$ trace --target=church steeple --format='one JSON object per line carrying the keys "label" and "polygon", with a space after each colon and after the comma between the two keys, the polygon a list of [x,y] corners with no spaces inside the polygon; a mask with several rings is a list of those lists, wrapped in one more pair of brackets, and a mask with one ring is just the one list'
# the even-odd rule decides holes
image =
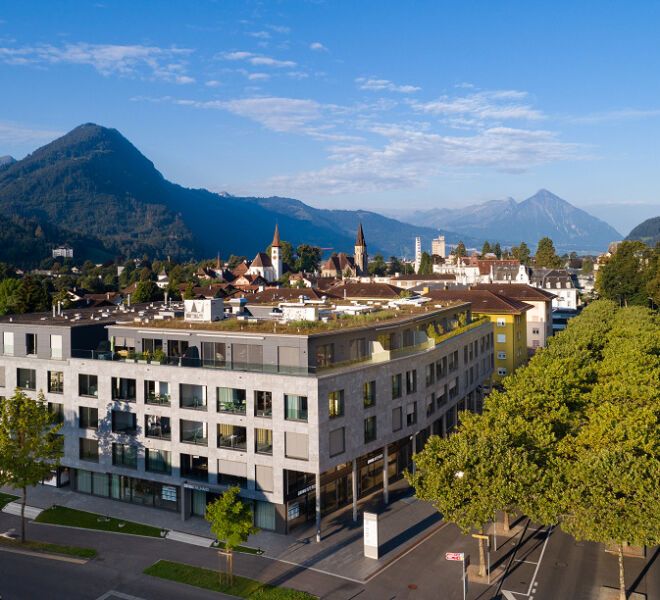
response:
{"label": "church steeple", "polygon": [[367,247],[363,232],[362,225],[360,221],[355,247],[354,258],[354,262],[357,273],[357,275],[365,275],[369,272],[367,266],[368,264]]}
{"label": "church steeple", "polygon": [[274,280],[279,280],[283,273],[282,250],[279,234],[278,225],[276,224],[273,240],[271,246],[271,260],[274,276]]}
{"label": "church steeple", "polygon": [[356,247],[359,246],[367,248],[366,247],[366,243],[364,238],[362,226],[361,222],[360,221],[356,242]]}
{"label": "church steeple", "polygon": [[281,245],[277,223],[276,223],[273,241],[272,240],[271,247],[281,247]]}

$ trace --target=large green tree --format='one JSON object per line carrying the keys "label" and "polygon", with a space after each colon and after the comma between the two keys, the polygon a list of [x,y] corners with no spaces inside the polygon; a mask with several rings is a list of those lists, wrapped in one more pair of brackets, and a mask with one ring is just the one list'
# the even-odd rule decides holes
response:
{"label": "large green tree", "polygon": [[467,251],[465,246],[462,240],[460,240],[457,246],[453,252],[455,256],[460,258],[468,256],[467,255]]}
{"label": "large green tree", "polygon": [[143,280],[138,283],[135,291],[132,296],[132,302],[137,303],[142,303],[164,299],[164,293],[162,289],[158,287],[154,281],[149,279],[147,280]]}
{"label": "large green tree", "polygon": [[27,488],[35,485],[51,477],[51,471],[58,465],[63,452],[63,438],[57,434],[62,425],[55,424],[56,416],[50,413],[42,393],[35,400],[17,388],[14,394],[0,403],[0,483],[17,490],[22,490],[21,511],[21,541],[25,542],[25,519],[24,514],[27,497]]}
{"label": "large green tree", "polygon": [[598,271],[595,284],[595,289],[601,297],[615,301],[621,305],[630,305],[649,306],[649,295],[655,298],[657,292],[651,288],[651,295],[648,289],[649,282],[656,276],[657,254],[643,242],[637,241],[625,241],[618,245],[616,253],[607,259],[605,263],[601,265]]}
{"label": "large green tree", "polygon": [[427,252],[423,252],[422,255],[418,272],[418,274],[433,274],[433,262],[430,255]]}
{"label": "large green tree", "polygon": [[511,254],[514,258],[520,262],[525,265],[529,265],[530,261],[530,257],[531,253],[529,248],[523,240],[519,246],[515,246],[511,248]]}
{"label": "large green tree", "polygon": [[[291,243],[287,241],[281,241],[281,256],[283,263],[287,265],[291,268],[294,268],[295,266],[293,247]],[[266,250],[269,257],[272,257],[271,251],[272,249],[272,245],[269,245]]]}
{"label": "large green tree", "polygon": [[492,252],[491,246],[489,242],[485,241],[482,247],[481,253],[482,259],[487,254]]}
{"label": "large green tree", "polygon": [[380,254],[376,254],[371,261],[368,266],[368,271],[370,275],[379,276],[385,275],[387,271],[387,266],[382,255]]}
{"label": "large green tree", "polygon": [[298,258],[292,266],[296,271],[301,272],[313,273],[317,271],[320,264],[322,253],[320,248],[311,246],[307,244],[300,244],[296,250]]}
{"label": "large green tree", "polygon": [[535,257],[535,267],[545,267],[555,269],[562,266],[562,260],[556,253],[553,242],[549,237],[544,237],[539,241]]}

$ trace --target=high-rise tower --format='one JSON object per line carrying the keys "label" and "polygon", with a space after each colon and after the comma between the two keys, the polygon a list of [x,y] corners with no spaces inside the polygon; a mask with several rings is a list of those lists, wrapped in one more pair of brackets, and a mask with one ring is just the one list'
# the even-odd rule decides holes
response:
{"label": "high-rise tower", "polygon": [[282,256],[282,249],[279,236],[278,225],[276,224],[273,240],[271,244],[271,261],[273,268],[274,280],[279,280],[283,273]]}
{"label": "high-rise tower", "polygon": [[422,255],[421,244],[421,238],[416,236],[415,241],[415,272],[418,273],[420,268]]}
{"label": "high-rise tower", "polygon": [[366,275],[368,272],[368,262],[367,247],[363,233],[362,225],[360,221],[355,247],[354,259],[357,275]]}

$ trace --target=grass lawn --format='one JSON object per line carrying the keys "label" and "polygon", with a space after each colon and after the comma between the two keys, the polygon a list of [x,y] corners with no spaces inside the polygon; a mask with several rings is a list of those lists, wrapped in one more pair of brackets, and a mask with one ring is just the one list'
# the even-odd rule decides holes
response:
{"label": "grass lawn", "polygon": [[19,496],[12,495],[10,494],[0,493],[0,510],[6,505],[11,502],[19,498],[17,497]]}
{"label": "grass lawn", "polygon": [[[88,512],[55,505],[41,513],[36,519],[37,522],[54,524],[91,529],[154,537],[161,538],[161,529],[155,527],[118,519],[110,518],[106,521],[104,516]],[[120,522],[124,524],[124,527],[119,527]]]}
{"label": "grass lawn", "polygon": [[303,592],[266,584],[247,578],[234,575],[233,580],[233,585],[219,583],[218,572],[207,569],[164,560],[161,560],[145,569],[144,573],[149,575],[198,587],[228,594],[249,600],[314,600],[318,597]]}
{"label": "grass lawn", "polygon": [[0,537],[0,544],[13,547],[29,550],[55,553],[85,558],[93,558],[97,556],[98,552],[94,549],[63,545],[27,540],[23,543],[17,540]]}

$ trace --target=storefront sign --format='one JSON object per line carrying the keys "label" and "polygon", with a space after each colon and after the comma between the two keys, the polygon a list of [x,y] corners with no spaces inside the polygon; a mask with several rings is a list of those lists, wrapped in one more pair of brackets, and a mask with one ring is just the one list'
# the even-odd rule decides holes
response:
{"label": "storefront sign", "polygon": [[177,488],[173,486],[169,486],[163,485],[162,488],[161,495],[162,499],[167,501],[176,502],[177,500]]}
{"label": "storefront sign", "polygon": [[301,496],[315,489],[315,484],[313,484],[303,489],[298,491],[297,496]]}
{"label": "storefront sign", "polygon": [[377,513],[363,512],[364,524],[364,557],[378,559],[379,557],[379,546],[378,517]]}
{"label": "storefront sign", "polygon": [[378,455],[367,460],[367,464],[371,464],[383,458],[383,454],[382,453]]}
{"label": "storefront sign", "polygon": [[184,483],[184,488],[189,489],[207,492],[211,491],[209,487],[204,486],[196,484]]}

